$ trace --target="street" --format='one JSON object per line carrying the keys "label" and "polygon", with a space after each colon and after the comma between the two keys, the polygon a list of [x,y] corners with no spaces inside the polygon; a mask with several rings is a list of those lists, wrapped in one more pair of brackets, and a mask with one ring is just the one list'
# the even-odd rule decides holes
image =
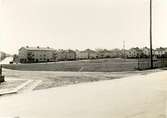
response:
{"label": "street", "polygon": [[167,75],[167,71],[161,71],[163,72],[158,72],[146,75],[139,75],[123,78],[125,79],[119,79],[103,81],[96,82],[90,83],[85,83],[54,88],[36,91],[20,94],[9,96],[5,96],[0,98],[0,117],[10,117],[15,118],[13,117],[26,118],[56,118],[54,117],[63,118],[123,118],[166,118],[166,101],[167,83],[166,79]]}

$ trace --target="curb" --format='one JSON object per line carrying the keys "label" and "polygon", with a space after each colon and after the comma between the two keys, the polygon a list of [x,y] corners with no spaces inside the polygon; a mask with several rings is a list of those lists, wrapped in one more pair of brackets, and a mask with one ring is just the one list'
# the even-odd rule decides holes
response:
{"label": "curb", "polygon": [[0,90],[0,96],[10,94],[12,94],[16,93],[27,85],[31,83],[33,80],[28,80],[19,86],[15,88],[8,89],[4,89]]}

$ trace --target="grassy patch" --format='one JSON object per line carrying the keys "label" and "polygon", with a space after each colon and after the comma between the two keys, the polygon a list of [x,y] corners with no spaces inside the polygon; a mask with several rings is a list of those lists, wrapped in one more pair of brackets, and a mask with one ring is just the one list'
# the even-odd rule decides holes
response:
{"label": "grassy patch", "polygon": [[126,71],[130,71],[135,70],[135,69],[137,66],[137,60],[135,59],[126,59],[128,60],[120,59],[97,59],[99,60],[95,60],[77,61],[71,61],[59,62],[51,63],[29,64],[11,64],[3,65],[4,68],[16,70],[29,71],[73,71],[94,72],[113,72]]}

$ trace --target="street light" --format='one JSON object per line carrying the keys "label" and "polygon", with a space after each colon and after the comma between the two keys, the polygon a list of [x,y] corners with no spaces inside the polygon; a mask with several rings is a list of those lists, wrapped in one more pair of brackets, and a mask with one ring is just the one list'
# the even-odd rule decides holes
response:
{"label": "street light", "polygon": [[153,60],[152,47],[152,0],[150,0],[150,57],[151,65],[151,69],[153,69]]}

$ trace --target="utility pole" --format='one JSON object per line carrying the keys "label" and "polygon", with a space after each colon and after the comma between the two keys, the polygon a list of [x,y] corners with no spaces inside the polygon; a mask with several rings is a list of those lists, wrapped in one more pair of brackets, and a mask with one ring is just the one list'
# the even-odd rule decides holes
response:
{"label": "utility pole", "polygon": [[123,54],[124,58],[123,56],[124,60],[124,62],[126,58],[125,51],[125,40],[123,40]]}
{"label": "utility pole", "polygon": [[152,47],[152,0],[150,0],[150,57],[151,65],[151,69],[153,69],[153,60]]}

